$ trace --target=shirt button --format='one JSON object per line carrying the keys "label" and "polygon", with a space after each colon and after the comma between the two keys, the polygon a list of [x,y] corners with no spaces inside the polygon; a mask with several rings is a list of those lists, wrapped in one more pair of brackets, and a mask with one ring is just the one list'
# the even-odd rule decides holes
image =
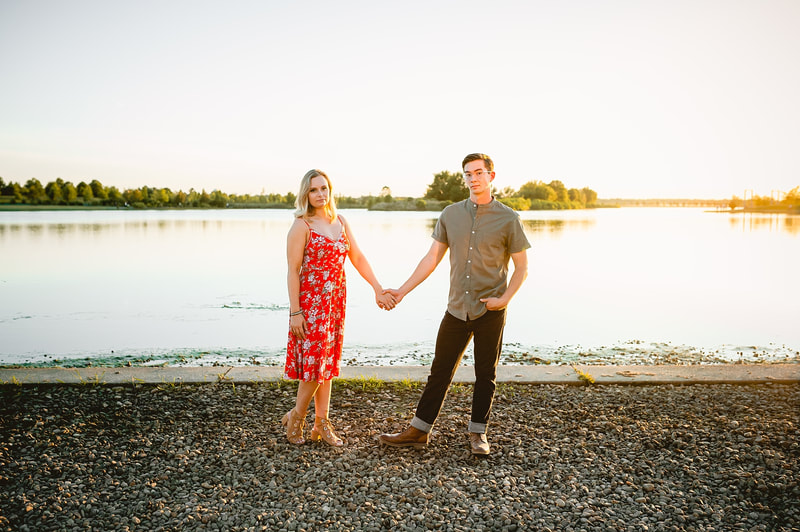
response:
{"label": "shirt button", "polygon": [[469,294],[469,291],[464,292],[467,294]]}
{"label": "shirt button", "polygon": [[472,247],[468,248],[471,250],[474,248]]}
{"label": "shirt button", "polygon": [[468,279],[471,277],[468,275],[465,277]]}

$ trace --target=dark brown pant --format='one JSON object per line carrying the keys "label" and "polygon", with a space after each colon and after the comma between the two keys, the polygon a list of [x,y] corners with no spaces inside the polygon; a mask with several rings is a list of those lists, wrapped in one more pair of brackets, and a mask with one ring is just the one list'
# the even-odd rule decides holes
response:
{"label": "dark brown pant", "polygon": [[415,417],[410,425],[426,432],[430,431],[438,416],[451,383],[469,341],[473,339],[475,364],[475,381],[469,432],[485,433],[492,406],[496,383],[496,369],[501,351],[506,312],[505,309],[496,311],[488,311],[477,319],[464,321],[458,319],[447,312],[442,320],[437,337],[435,355],[427,382],[418,404]]}

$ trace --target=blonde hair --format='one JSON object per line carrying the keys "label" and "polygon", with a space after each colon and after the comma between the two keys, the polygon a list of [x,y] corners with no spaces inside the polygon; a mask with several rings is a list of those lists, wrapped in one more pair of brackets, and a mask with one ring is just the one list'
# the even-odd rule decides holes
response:
{"label": "blonde hair", "polygon": [[301,180],[300,189],[295,202],[296,210],[294,214],[296,218],[306,218],[312,216],[315,210],[308,202],[308,196],[311,185],[311,181],[314,177],[323,176],[327,182],[329,195],[328,202],[324,208],[325,215],[332,221],[336,219],[337,211],[330,178],[322,171],[318,169],[312,169],[307,172]]}

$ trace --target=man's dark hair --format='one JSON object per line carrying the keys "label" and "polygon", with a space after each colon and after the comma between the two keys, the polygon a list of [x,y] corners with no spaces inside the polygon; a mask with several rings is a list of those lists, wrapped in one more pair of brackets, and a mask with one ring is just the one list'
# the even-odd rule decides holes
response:
{"label": "man's dark hair", "polygon": [[463,159],[462,166],[462,170],[469,163],[473,161],[479,160],[483,160],[486,170],[490,172],[494,171],[494,164],[492,160],[488,155],[480,153],[474,153],[468,155]]}

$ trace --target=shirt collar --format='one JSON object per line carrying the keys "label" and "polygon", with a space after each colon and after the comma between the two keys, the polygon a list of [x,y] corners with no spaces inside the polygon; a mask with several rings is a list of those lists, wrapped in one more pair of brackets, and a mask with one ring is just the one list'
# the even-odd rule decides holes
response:
{"label": "shirt collar", "polygon": [[489,203],[483,204],[478,204],[474,203],[471,199],[467,198],[467,202],[471,209],[476,209],[482,210],[490,207],[494,205],[496,201],[494,197],[492,197],[492,199]]}

